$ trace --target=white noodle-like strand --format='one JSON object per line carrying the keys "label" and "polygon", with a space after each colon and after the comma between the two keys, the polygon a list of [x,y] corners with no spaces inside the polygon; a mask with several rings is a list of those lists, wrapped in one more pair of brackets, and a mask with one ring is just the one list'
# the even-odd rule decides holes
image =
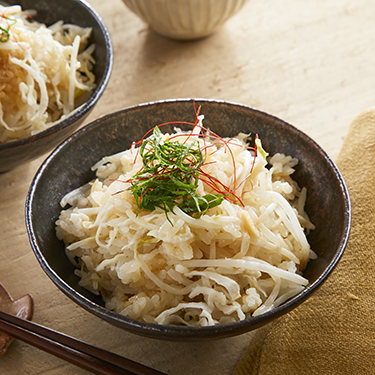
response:
{"label": "white noodle-like strand", "polygon": [[[142,168],[142,160],[135,145],[129,150],[104,158],[93,166],[98,178],[64,197],[61,203],[71,205],[62,211],[57,222],[57,235],[66,242],[70,260],[74,263],[78,259],[80,285],[104,296],[107,308],[135,319],[162,324],[200,326],[232,323],[270,311],[302,291],[310,282],[300,274],[313,253],[307,241],[305,231],[314,228],[303,209],[306,197],[290,177],[296,163],[295,159],[279,154],[274,157],[275,166],[268,169],[263,152],[256,157],[238,140],[225,140],[226,146],[220,147],[218,139],[200,139],[197,126],[192,134],[177,132],[172,139],[181,142],[197,142],[206,150],[204,167],[206,174],[233,190],[233,157],[237,168],[236,186],[240,186],[236,191],[239,201],[224,199],[220,205],[211,208],[199,217],[190,216],[175,204],[173,212],[165,213],[160,207],[152,211],[139,210],[131,192],[131,177]],[[215,190],[199,180],[196,195],[215,194]]]}

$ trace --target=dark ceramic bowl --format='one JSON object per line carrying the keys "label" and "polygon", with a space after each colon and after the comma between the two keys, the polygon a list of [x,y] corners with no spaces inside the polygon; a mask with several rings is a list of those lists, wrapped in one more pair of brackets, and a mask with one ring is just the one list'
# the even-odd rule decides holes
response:
{"label": "dark ceramic bowl", "polygon": [[[144,323],[115,313],[105,309],[103,301],[78,285],[78,279],[74,274],[74,268],[65,255],[63,243],[55,237],[55,223],[60,211],[59,201],[67,193],[93,179],[95,174],[89,168],[106,155],[113,154],[130,147],[132,141],[139,140],[150,127],[166,122],[180,120],[194,122],[195,118],[192,99],[181,99],[143,104],[128,108],[106,116],[80,129],[56,148],[39,169],[31,185],[26,202],[26,221],[30,242],[34,252],[43,269],[55,284],[68,296],[79,305],[88,311],[116,326],[134,333],[160,339],[181,340],[197,340],[219,338],[241,334],[259,327],[292,310],[308,298],[327,278],[341,257],[348,240],[351,216],[349,195],[344,181],[338,169],[325,152],[310,138],[294,127],[275,117],[243,105],[211,100],[196,100],[196,105],[202,105],[201,113],[205,115],[204,125],[222,136],[233,136],[241,132],[250,133],[258,133],[266,150],[271,154],[281,152],[299,158],[299,163],[294,176],[301,187],[305,186],[308,190],[306,210],[316,228],[307,239],[319,258],[309,262],[303,274],[309,280],[309,284],[305,290],[273,311],[233,324],[195,328],[157,325]],[[174,128],[163,127],[163,132],[172,131]]]}
{"label": "dark ceramic bowl", "polygon": [[67,118],[48,129],[29,137],[0,145],[0,173],[11,170],[24,163],[32,160],[50,151],[78,128],[89,114],[103,93],[111,75],[113,60],[113,51],[110,36],[104,22],[94,9],[86,1],[76,0],[53,1],[49,0],[7,0],[8,5],[21,5],[23,10],[34,9],[38,12],[35,20],[50,25],[62,19],[66,23],[71,23],[86,27],[92,27],[93,30],[90,42],[96,45],[94,56],[96,63],[94,67],[94,73],[96,77],[96,87],[87,101],[83,104]]}

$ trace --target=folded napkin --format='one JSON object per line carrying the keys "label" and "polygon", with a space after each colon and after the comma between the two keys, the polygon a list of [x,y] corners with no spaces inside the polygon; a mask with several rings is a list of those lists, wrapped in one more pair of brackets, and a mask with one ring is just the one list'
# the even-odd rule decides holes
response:
{"label": "folded napkin", "polygon": [[309,299],[290,313],[283,316],[274,322],[256,331],[248,347],[237,366],[233,375],[255,375],[348,374],[352,375],[375,374],[375,189],[375,107],[361,113],[352,123],[337,161],[338,166],[348,186],[352,205],[352,228],[348,244],[343,256],[332,274],[318,291]]}

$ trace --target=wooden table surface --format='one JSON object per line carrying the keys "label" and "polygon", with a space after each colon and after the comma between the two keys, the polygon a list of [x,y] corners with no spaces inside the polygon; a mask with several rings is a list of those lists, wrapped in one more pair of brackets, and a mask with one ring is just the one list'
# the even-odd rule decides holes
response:
{"label": "wooden table surface", "polygon": [[[110,112],[135,104],[162,99],[188,97],[222,99],[255,107],[288,121],[312,137],[335,159],[352,120],[360,111],[374,105],[375,71],[374,57],[375,41],[375,2],[371,0],[306,0],[302,1],[284,0],[276,1],[252,0],[217,32],[208,38],[192,42],[177,42],[160,37],[125,7],[121,0],[89,0],[103,18],[111,34],[115,53],[113,73],[107,89],[86,123]],[[0,281],[15,299],[31,292],[35,302],[34,321],[143,363],[170,374],[231,374],[242,353],[251,340],[251,333],[232,338],[210,342],[186,343],[173,343],[140,337],[115,328],[84,311],[59,291],[41,269],[30,247],[24,223],[24,204],[29,185],[45,156],[0,176]],[[87,374],[78,368],[19,341],[15,341],[6,354],[0,358],[0,373],[9,375],[64,374]]]}

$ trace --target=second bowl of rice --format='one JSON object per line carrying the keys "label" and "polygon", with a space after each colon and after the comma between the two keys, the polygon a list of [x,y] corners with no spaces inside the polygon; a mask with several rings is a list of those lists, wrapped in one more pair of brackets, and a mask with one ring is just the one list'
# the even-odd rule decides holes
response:
{"label": "second bowl of rice", "polygon": [[24,163],[32,160],[51,150],[81,125],[98,101],[107,85],[112,69],[113,52],[110,36],[104,22],[95,10],[84,1],[68,0],[61,4],[45,0],[31,1],[8,1],[9,6],[0,5],[0,25],[3,31],[0,40],[1,68],[0,83],[1,88],[0,101],[0,173],[8,171]]}

